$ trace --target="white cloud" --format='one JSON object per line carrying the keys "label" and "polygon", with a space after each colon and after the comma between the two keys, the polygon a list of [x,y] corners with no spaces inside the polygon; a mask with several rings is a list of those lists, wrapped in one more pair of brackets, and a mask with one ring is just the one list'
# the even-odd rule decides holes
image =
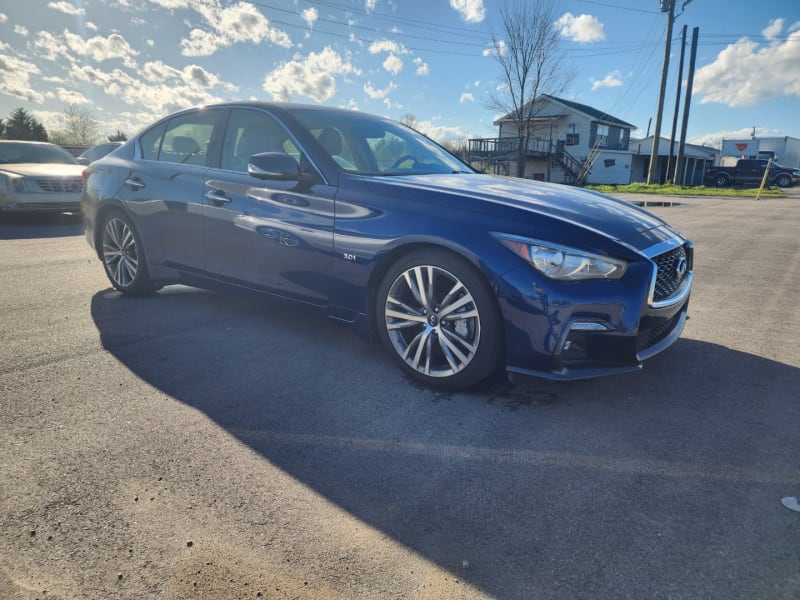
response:
{"label": "white cloud", "polygon": [[505,41],[501,39],[494,44],[490,47],[484,49],[482,53],[484,57],[493,56],[503,56],[507,55],[508,51],[507,45]]}
{"label": "white cloud", "polygon": [[413,59],[414,64],[416,67],[416,74],[422,76],[429,75],[430,71],[429,65],[422,60],[422,59],[418,57]]}
{"label": "white cloud", "polygon": [[[168,9],[173,10],[181,8],[189,8],[191,4],[190,0],[149,0],[153,3]],[[122,0],[117,0],[127,7],[127,0],[123,3]]]}
{"label": "white cloud", "polygon": [[301,16],[306,22],[309,28],[313,28],[314,23],[319,17],[317,9],[313,7],[307,9],[302,11]]}
{"label": "white cloud", "polygon": [[466,92],[461,94],[459,102],[461,103],[468,102],[466,101],[472,102],[474,101],[474,97],[472,93]]}
{"label": "white cloud", "polygon": [[[127,131],[133,128],[137,129],[158,118],[181,108],[218,102],[228,99],[217,95],[201,85],[202,75],[194,72],[191,66],[179,71],[161,63],[149,63],[148,74],[152,76],[162,76],[162,80],[139,79],[118,68],[106,72],[94,66],[74,64],[69,72],[72,80],[99,87],[101,93],[120,100],[140,110],[136,118],[119,128]],[[207,81],[227,89],[229,85],[221,82],[215,77]]]}
{"label": "white cloud", "polygon": [[7,22],[8,20],[8,16],[4,13],[0,13],[0,24],[3,24]]}
{"label": "white cloud", "polygon": [[365,3],[365,9],[368,11],[374,10],[376,6],[377,2],[377,0],[366,0]]}
{"label": "white cloud", "polygon": [[48,3],[48,8],[62,12],[66,14],[71,15],[81,16],[85,15],[85,9],[76,7],[69,2],[65,1],[56,1]]}
{"label": "white cloud", "polygon": [[[41,104],[44,100],[44,96],[35,89],[30,80],[32,76],[40,73],[39,68],[34,64],[12,56],[0,54],[0,93],[10,95],[28,101]],[[0,49],[4,50],[8,47],[4,44]]]}
{"label": "white cloud", "polygon": [[62,33],[70,49],[77,54],[87,56],[98,62],[114,59],[121,59],[126,67],[135,67],[137,62],[132,58],[140,53],[134,50],[120,34],[114,33],[105,38],[101,36],[96,36],[87,40],[66,30]]}
{"label": "white cloud", "polygon": [[292,61],[284,62],[266,76],[262,87],[276,100],[289,100],[296,95],[307,97],[319,102],[327,101],[336,94],[336,80],[334,75],[346,75],[351,74],[360,75],[361,71],[351,63],[348,56],[344,58],[330,47],[325,47],[320,53],[311,52],[306,58],[297,54]]}
{"label": "white cloud", "polygon": [[391,82],[387,88],[383,89],[376,89],[370,80],[363,87],[365,93],[372,99],[381,100],[387,97],[389,93],[395,90],[397,87],[396,83]]}
{"label": "white cloud", "polygon": [[396,75],[403,69],[404,65],[403,60],[399,58],[398,54],[403,55],[410,53],[404,45],[395,41],[386,39],[374,41],[369,47],[368,50],[370,54],[389,53],[389,55],[382,64],[383,67],[386,71]]}
{"label": "white cloud", "polygon": [[219,77],[209,72],[201,66],[193,64],[180,69],[170,66],[159,60],[145,63],[141,70],[142,75],[149,81],[160,83],[171,81],[179,81],[191,88],[197,90],[211,89],[217,87],[221,87],[230,92],[238,91],[237,87],[232,84],[221,81]]}
{"label": "white cloud", "polygon": [[580,42],[584,43],[602,41],[606,39],[604,30],[604,26],[595,16],[583,14],[577,17],[568,12],[561,16],[555,23],[555,27],[560,30],[562,36],[570,39],[575,42]]}
{"label": "white cloud", "polygon": [[86,21],[85,24],[86,29],[93,31],[98,31],[98,26],[92,22],[90,21]]}
{"label": "white cloud", "polygon": [[460,127],[456,126],[437,125],[430,119],[425,121],[415,121],[414,128],[418,131],[439,142],[462,140],[467,136]]}
{"label": "white cloud", "polygon": [[768,27],[762,30],[762,34],[767,38],[772,40],[779,35],[782,31],[785,20],[782,18],[778,18],[771,21]]}
{"label": "white cloud", "polygon": [[800,97],[800,80],[797,76],[797,66],[800,62],[800,31],[794,31],[783,42],[775,41],[768,47],[760,47],[758,43],[744,38],[722,50],[713,62],[700,68],[696,73],[694,84],[695,93],[701,96],[701,103],[718,103],[733,107],[753,106],[762,101],[785,96]]}
{"label": "white cloud", "polygon": [[145,63],[142,67],[141,72],[145,79],[156,82],[162,82],[172,78],[177,78],[181,76],[181,71],[173,67],[167,65],[160,60]]}
{"label": "white cloud", "polygon": [[54,61],[64,58],[70,59],[69,49],[64,42],[60,40],[49,32],[42,31],[37,33],[34,47],[37,51],[44,59]]}
{"label": "white cloud", "polygon": [[485,17],[485,10],[483,0],[450,0],[450,6],[459,13],[464,20],[469,23],[478,23],[483,21]]}
{"label": "white cloud", "polygon": [[373,42],[368,49],[371,54],[376,54],[384,52],[399,54],[407,54],[408,52],[404,45],[392,40],[384,39]]}
{"label": "white cloud", "polygon": [[390,54],[383,63],[382,65],[385,70],[395,75],[400,72],[403,68],[404,64],[402,60],[394,54]]}
{"label": "white cloud", "polygon": [[26,36],[29,34],[29,30],[25,27],[20,25],[15,25],[14,28],[14,32],[22,36]]}
{"label": "white cloud", "polygon": [[[750,139],[753,132],[753,128],[743,128],[736,130],[727,130],[710,133],[700,134],[688,137],[687,141],[692,144],[710,146],[719,149],[723,139]],[[769,137],[782,135],[779,131],[762,128],[756,128],[756,137]]]}
{"label": "white cloud", "polygon": [[66,104],[87,104],[89,101],[84,94],[81,93],[74,90],[69,90],[62,87],[57,87],[58,100]]}
{"label": "white cloud", "polygon": [[182,52],[183,56],[207,56],[215,53],[218,49],[238,43],[247,42],[257,44],[267,41],[280,47],[289,48],[293,45],[289,36],[281,30],[271,26],[269,21],[252,3],[240,2],[223,8],[217,0],[201,3],[191,3],[186,0],[150,0],[169,8],[192,8],[204,17],[212,31],[196,28],[191,30],[188,39],[181,40]]}
{"label": "white cloud", "polygon": [[603,88],[611,88],[623,86],[623,82],[619,79],[620,75],[619,71],[615,70],[607,75],[604,79],[600,80],[591,79],[592,83],[592,91]]}

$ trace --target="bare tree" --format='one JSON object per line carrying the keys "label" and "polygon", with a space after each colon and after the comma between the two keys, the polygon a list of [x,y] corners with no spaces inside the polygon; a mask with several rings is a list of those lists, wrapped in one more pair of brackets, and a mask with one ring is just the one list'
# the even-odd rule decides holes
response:
{"label": "bare tree", "polygon": [[500,11],[503,31],[501,37],[493,36],[493,56],[501,67],[504,84],[499,92],[490,97],[486,107],[497,112],[501,112],[514,123],[518,139],[517,156],[517,176],[524,177],[526,151],[537,113],[541,111],[542,105],[538,100],[544,94],[557,96],[562,93],[572,77],[562,67],[562,55],[560,49],[560,33],[556,26],[555,10],[552,0],[516,0],[514,4],[506,4]]}
{"label": "bare tree", "polygon": [[413,129],[418,130],[418,122],[414,115],[410,113],[405,113],[401,118],[401,123]]}
{"label": "bare tree", "polygon": [[67,104],[64,109],[64,129],[54,132],[51,137],[58,143],[62,145],[89,146],[97,142],[99,135],[99,125],[93,114],[88,108],[82,107],[76,104]]}

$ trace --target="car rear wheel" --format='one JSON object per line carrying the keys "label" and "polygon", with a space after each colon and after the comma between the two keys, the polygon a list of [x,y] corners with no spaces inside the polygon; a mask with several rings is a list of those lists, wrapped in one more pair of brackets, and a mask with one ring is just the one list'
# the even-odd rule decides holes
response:
{"label": "car rear wheel", "polygon": [[389,269],[380,287],[377,302],[380,337],[404,371],[417,380],[434,387],[457,389],[476,384],[496,371],[502,359],[500,321],[495,301],[482,275],[463,259],[442,251],[422,249],[404,257]]}
{"label": "car rear wheel", "polygon": [[730,180],[728,176],[725,174],[718,174],[715,179],[715,185],[718,187],[724,187],[728,185]]}
{"label": "car rear wheel", "polygon": [[142,295],[154,292],[156,288],[149,277],[143,246],[138,232],[128,216],[121,212],[115,210],[107,216],[103,224],[101,247],[101,257],[107,276],[114,287],[125,294]]}

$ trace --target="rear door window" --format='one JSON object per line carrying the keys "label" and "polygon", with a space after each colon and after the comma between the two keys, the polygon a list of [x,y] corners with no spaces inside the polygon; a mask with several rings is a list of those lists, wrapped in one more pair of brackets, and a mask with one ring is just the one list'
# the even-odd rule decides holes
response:
{"label": "rear door window", "polygon": [[141,136],[140,142],[143,159],[147,160],[201,166],[209,166],[209,149],[211,145],[213,132],[222,111],[194,111],[186,114],[179,115],[155,127]]}

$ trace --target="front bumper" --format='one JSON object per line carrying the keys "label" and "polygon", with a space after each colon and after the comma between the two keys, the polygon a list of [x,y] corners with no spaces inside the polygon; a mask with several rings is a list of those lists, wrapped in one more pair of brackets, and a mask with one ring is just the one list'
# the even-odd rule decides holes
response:
{"label": "front bumper", "polygon": [[565,283],[538,280],[533,282],[531,269],[521,269],[504,277],[498,293],[506,325],[506,371],[555,380],[578,380],[639,370],[643,362],[670,347],[680,336],[686,323],[692,284],[692,271],[687,271],[682,282],[669,298],[653,299],[654,263],[643,261],[631,264],[625,277],[617,281],[592,281]]}
{"label": "front bumper", "polygon": [[0,194],[0,211],[5,212],[80,212],[80,206],[81,194],[72,192],[58,193],[34,192],[6,192]]}

